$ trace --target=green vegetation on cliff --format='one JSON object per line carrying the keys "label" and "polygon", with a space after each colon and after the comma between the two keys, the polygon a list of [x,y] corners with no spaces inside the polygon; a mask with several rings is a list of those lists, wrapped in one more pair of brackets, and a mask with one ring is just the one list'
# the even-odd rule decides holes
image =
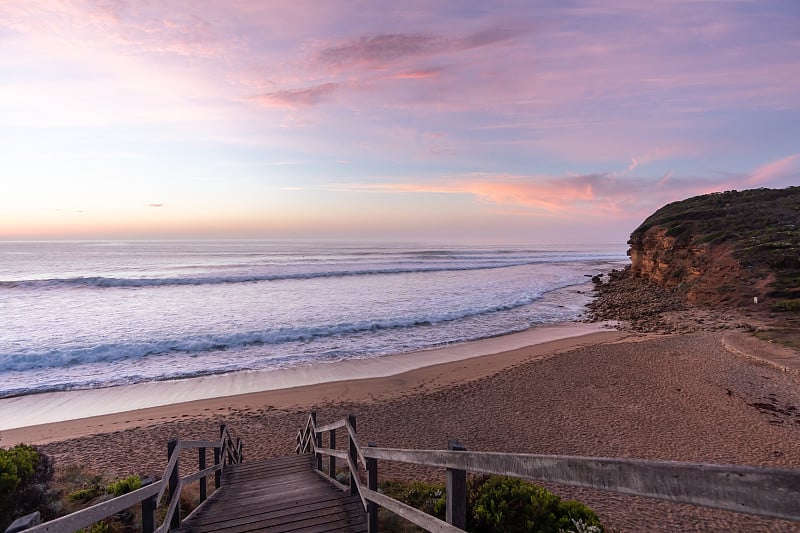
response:
{"label": "green vegetation on cliff", "polygon": [[781,189],[758,189],[707,194],[668,204],[646,219],[631,235],[630,246],[640,246],[650,228],[661,228],[667,237],[674,237],[676,246],[693,247],[725,245],[730,247],[733,256],[753,279],[771,279],[769,297],[781,300],[775,303],[774,310],[794,310],[798,307],[794,300],[800,299],[800,186]]}

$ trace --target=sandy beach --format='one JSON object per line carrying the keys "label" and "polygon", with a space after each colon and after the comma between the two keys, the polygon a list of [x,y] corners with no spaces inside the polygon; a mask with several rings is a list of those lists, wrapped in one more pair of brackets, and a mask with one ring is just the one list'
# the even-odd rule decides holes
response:
{"label": "sandy beach", "polygon": [[[3,445],[24,441],[39,444],[60,462],[80,463],[106,475],[159,474],[164,467],[168,438],[213,438],[221,421],[227,422],[233,432],[243,438],[247,459],[292,453],[295,433],[311,409],[317,409],[322,424],[350,413],[357,415],[359,433],[365,440],[389,447],[442,448],[449,439],[459,439],[471,450],[644,458],[789,467],[800,467],[800,450],[796,445],[800,432],[798,373],[786,365],[787,353],[733,329],[677,335],[657,335],[603,331],[419,368],[391,376],[331,382],[291,388],[192,401],[82,419],[3,431]],[[552,486],[561,496],[580,499],[594,508],[612,531],[800,531],[798,524],[597,491]],[[443,474],[410,466],[381,464],[381,477],[438,478]],[[782,358],[780,364],[770,361],[772,353]]]}

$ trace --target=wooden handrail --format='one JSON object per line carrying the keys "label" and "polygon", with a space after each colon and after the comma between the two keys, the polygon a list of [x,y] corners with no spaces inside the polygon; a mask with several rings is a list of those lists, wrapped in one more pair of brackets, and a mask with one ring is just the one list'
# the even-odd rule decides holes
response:
{"label": "wooden handrail", "polygon": [[[377,530],[377,512],[370,512],[371,505],[377,504],[405,518],[428,531],[435,532],[450,533],[464,531],[439,519],[377,492],[377,471],[370,474],[368,461],[371,457],[365,454],[358,442],[356,429],[353,425],[355,418],[353,417],[317,427],[314,412],[309,417],[304,428],[298,431],[296,453],[311,453],[319,456],[323,455],[345,459],[350,473],[350,492],[358,495],[368,516],[368,527],[370,532]],[[317,437],[326,432],[332,432],[343,427],[346,427],[352,450],[356,452],[354,457],[349,451],[321,447],[317,445]],[[361,471],[366,471],[373,486],[365,487],[360,480],[359,475]],[[318,469],[321,469],[321,461],[317,461]],[[378,448],[369,447],[370,451]],[[362,469],[358,468],[360,461]],[[329,472],[332,477],[335,472]]]}
{"label": "wooden handrail", "polygon": [[488,452],[456,452],[444,450],[419,450],[366,448],[363,453],[369,458],[524,478],[567,485],[594,488],[635,495],[796,521],[800,521],[800,470],[748,466],[615,458],[496,453]]}
{"label": "wooden handrail", "polygon": [[[161,479],[131,492],[59,518],[49,521],[26,530],[32,533],[72,533],[138,504],[142,504],[144,513],[146,502],[153,501],[153,505],[149,512],[153,512],[159,506],[169,485],[168,481],[177,472],[180,450],[197,449],[203,452],[198,471],[178,479],[170,498],[165,518],[161,526],[150,531],[146,529],[147,520],[143,517],[143,533],[163,533],[170,530],[172,520],[179,507],[180,494],[184,486],[199,480],[204,481],[207,476],[220,472],[229,464],[236,464],[242,462],[242,448],[240,439],[234,440],[224,424],[220,431],[220,441],[174,440],[172,445],[166,468]],[[204,468],[205,457],[204,450],[208,448],[214,449],[216,462],[212,467]]]}
{"label": "wooden handrail", "polygon": [[[553,483],[606,490],[621,493],[800,522],[800,469],[790,469],[668,461],[616,458],[522,454],[445,450],[424,450],[363,447],[359,445],[355,429],[347,419],[314,428],[313,414],[302,431],[298,432],[298,453],[307,452],[346,459],[350,470],[351,488],[355,487],[366,509],[369,502],[382,506],[428,531],[454,532],[462,530],[377,492],[376,487],[366,487],[359,481],[359,473],[363,471],[377,479],[376,471],[371,473],[369,465],[381,460],[444,468],[451,472],[472,472],[501,475]],[[314,436],[346,426],[350,441],[357,453],[355,460],[347,451],[316,446]],[[370,522],[369,531],[376,530]]]}
{"label": "wooden handrail", "polygon": [[322,455],[337,457],[345,460],[349,458],[349,454],[346,450],[342,450],[327,448],[315,448],[314,453],[324,454]]}
{"label": "wooden handrail", "polygon": [[316,433],[321,433],[345,427],[347,424],[347,419],[342,419],[342,420],[322,426],[315,428]]}
{"label": "wooden handrail", "polygon": [[368,489],[364,489],[364,497],[369,500],[402,517],[427,531],[433,532],[452,533],[463,533],[463,530],[415,508],[397,500],[375,491]]}
{"label": "wooden handrail", "polygon": [[46,522],[25,530],[31,533],[57,533],[77,531],[103,519],[136,505],[145,499],[153,497],[160,489],[162,481],[154,483],[118,497],[95,505],[77,512]]}
{"label": "wooden handrail", "polygon": [[178,441],[180,449],[187,449],[210,448],[216,448],[222,446],[222,441],[182,441]]}

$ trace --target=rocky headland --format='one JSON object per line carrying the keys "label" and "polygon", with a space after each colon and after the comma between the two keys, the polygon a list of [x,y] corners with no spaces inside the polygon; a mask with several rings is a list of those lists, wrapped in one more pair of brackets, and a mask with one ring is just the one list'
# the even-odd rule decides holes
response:
{"label": "rocky headland", "polygon": [[622,328],[645,332],[669,333],[741,328],[757,332],[765,338],[800,348],[800,186],[783,189],[758,189],[707,194],[668,204],[657,211],[634,230],[628,242],[631,266],[595,279],[599,297],[590,304],[590,318],[623,321]]}

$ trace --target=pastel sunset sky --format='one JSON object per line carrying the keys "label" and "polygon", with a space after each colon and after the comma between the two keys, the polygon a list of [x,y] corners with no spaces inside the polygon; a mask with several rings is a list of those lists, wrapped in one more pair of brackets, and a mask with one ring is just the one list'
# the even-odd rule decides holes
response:
{"label": "pastel sunset sky", "polygon": [[180,0],[1,0],[0,17],[0,239],[81,238],[345,238],[534,243],[623,242],[644,217],[665,203],[706,192],[800,184],[800,3],[796,0],[434,1]]}

